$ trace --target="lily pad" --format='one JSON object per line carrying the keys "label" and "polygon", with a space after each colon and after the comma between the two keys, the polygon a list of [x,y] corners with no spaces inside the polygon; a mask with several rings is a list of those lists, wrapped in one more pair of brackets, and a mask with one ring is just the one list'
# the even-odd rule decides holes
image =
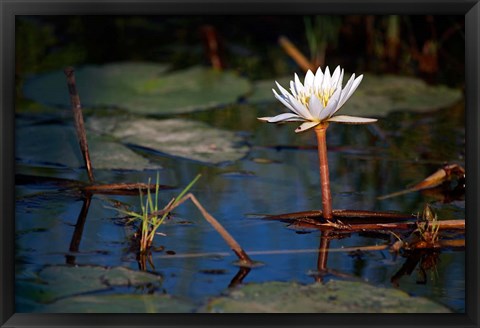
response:
{"label": "lily pad", "polygon": [[413,297],[402,291],[396,289],[375,287],[362,282],[336,281],[332,280],[325,284],[300,285],[296,283],[276,282],[271,282],[259,284],[249,284],[230,291],[228,295],[212,299],[202,310],[203,312],[216,313],[323,313],[447,313],[452,311],[447,308],[425,298],[419,297]]}
{"label": "lily pad", "polygon": [[[76,138],[76,133],[73,127],[59,124],[50,124],[46,125],[33,125],[21,126],[16,129],[16,158],[22,161],[49,166],[63,166],[73,168],[83,167],[84,164],[79,145]],[[131,170],[158,169],[160,166],[150,163],[149,160],[139,155],[124,145],[114,142],[90,132],[87,136],[92,165],[94,169],[126,169]]]}
{"label": "lily pad", "polygon": [[[391,75],[379,75],[365,74],[362,82],[353,95],[345,104],[339,113],[344,115],[363,116],[384,116],[394,111],[405,110],[420,112],[449,107],[461,100],[463,96],[461,90],[449,88],[442,85],[433,86],[426,83],[422,80],[417,78],[411,77]],[[277,89],[273,79],[269,81],[259,81],[254,84],[254,92],[247,100],[251,102],[277,101],[273,96],[272,88]],[[288,90],[290,78],[283,77],[276,80]],[[345,79],[349,78],[350,74],[345,74]]]}
{"label": "lily pad", "polygon": [[167,295],[158,295],[160,294],[146,295],[121,295],[116,294],[112,295],[103,295],[81,296],[70,297],[42,307],[39,311],[51,313],[188,313],[194,311],[194,305],[186,301]]}
{"label": "lily pad", "polygon": [[[250,91],[250,84],[247,80],[230,71],[221,72],[208,68],[197,66],[182,70],[167,73],[167,66],[162,64],[144,63],[131,63],[127,62],[98,66],[87,66],[77,69],[75,73],[79,95],[83,106],[92,107],[98,107],[102,106],[122,108],[134,113],[163,115],[190,112],[232,103]],[[63,71],[56,71],[34,77],[26,82],[24,88],[25,97],[46,105],[66,107],[70,106],[69,96]]]}
{"label": "lily pad", "polygon": [[61,298],[87,293],[96,292],[104,290],[108,290],[114,287],[124,286],[128,287],[133,286],[147,286],[155,285],[160,286],[162,281],[162,277],[152,274],[140,271],[136,271],[122,267],[107,268],[98,266],[48,266],[39,271],[37,278],[23,281],[17,281],[16,289],[18,290],[17,294],[21,297],[28,293],[28,299],[34,299],[39,303],[49,303]]}
{"label": "lily pad", "polygon": [[214,128],[204,123],[196,121],[183,119],[166,119],[162,120],[139,118],[99,117],[92,117],[87,122],[88,128],[98,133],[109,134],[124,143],[140,146],[171,155],[185,158],[206,163],[216,164],[235,161],[244,157],[249,152],[249,147],[243,144],[244,139],[231,131]]}

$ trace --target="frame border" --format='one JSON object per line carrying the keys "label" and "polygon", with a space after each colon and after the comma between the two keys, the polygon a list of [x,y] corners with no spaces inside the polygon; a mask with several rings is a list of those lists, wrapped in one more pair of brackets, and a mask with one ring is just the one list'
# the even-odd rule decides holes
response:
{"label": "frame border", "polygon": [[[480,109],[479,77],[480,45],[480,5],[478,0],[302,0],[245,0],[241,1],[203,0],[105,0],[101,1],[85,0],[64,1],[60,0],[0,0],[0,63],[1,99],[0,122],[0,317],[0,327],[111,327],[137,327],[238,326],[262,327],[269,326],[301,326],[305,327],[324,326],[349,327],[385,326],[438,327],[479,327],[480,293],[478,281],[480,263],[478,254],[480,248],[478,219],[480,199],[479,186],[480,149],[479,145]],[[466,169],[468,176],[466,187],[466,215],[469,220],[466,235],[466,314],[402,314],[398,315],[360,314],[183,314],[128,315],[124,314],[16,314],[14,310],[14,247],[15,232],[14,215],[14,148],[15,24],[15,15],[149,15],[154,14],[169,15],[176,14],[241,15],[280,14],[297,15],[307,13],[330,14],[452,14],[465,15],[466,106]]]}

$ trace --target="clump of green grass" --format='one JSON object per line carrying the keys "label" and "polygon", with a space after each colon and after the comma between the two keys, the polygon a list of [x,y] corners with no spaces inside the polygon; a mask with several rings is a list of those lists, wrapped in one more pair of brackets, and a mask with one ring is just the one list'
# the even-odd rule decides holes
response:
{"label": "clump of green grass", "polygon": [[[157,231],[164,222],[170,213],[170,212],[191,188],[201,176],[199,173],[183,190],[179,195],[171,200],[166,206],[159,210],[159,173],[157,173],[155,188],[155,192],[152,196],[150,189],[147,189],[146,198],[140,188],[139,193],[141,213],[138,212],[120,209],[116,209],[116,210],[130,217],[128,223],[137,221],[140,223],[139,232],[140,254],[146,254],[153,242],[154,237],[158,234]],[[149,177],[148,183],[150,186],[151,180]]]}

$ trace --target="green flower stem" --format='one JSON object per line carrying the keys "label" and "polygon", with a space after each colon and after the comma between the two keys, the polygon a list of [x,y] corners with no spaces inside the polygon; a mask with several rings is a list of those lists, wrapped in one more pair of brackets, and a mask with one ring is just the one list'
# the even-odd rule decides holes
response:
{"label": "green flower stem", "polygon": [[333,219],[332,210],[332,201],[330,189],[329,174],[327,153],[326,136],[326,131],[328,127],[328,123],[326,122],[320,124],[314,128],[317,138],[320,176],[321,184],[322,196],[323,218],[329,220]]}

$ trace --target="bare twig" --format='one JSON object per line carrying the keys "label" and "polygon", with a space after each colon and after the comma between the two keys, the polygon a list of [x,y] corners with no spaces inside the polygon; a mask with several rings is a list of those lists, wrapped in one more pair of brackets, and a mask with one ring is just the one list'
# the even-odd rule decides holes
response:
{"label": "bare twig", "polygon": [[150,214],[150,216],[158,216],[170,212],[174,209],[179,206],[186,201],[190,199],[201,213],[207,222],[209,222],[212,226],[222,237],[229,246],[234,252],[240,260],[242,264],[249,266],[253,266],[254,263],[242,248],[236,241],[228,232],[213,216],[208,213],[198,200],[192,193],[188,193],[176,202],[170,202],[165,208],[160,211],[155,212]]}
{"label": "bare twig", "polygon": [[[105,184],[99,185],[97,184],[84,186],[82,189],[87,192],[91,193],[104,194],[120,194],[124,195],[131,194],[138,194],[139,190],[143,192],[148,190],[152,191],[156,191],[156,184],[135,183],[118,183],[114,184]],[[165,185],[159,185],[159,189],[172,189],[173,187]]]}
{"label": "bare twig", "polygon": [[[418,228],[417,216],[410,214],[405,214],[393,212],[366,211],[360,210],[332,210],[333,218],[341,219],[346,225],[332,226],[332,224],[322,220],[322,210],[317,210],[313,211],[307,211],[274,215],[266,215],[262,218],[269,220],[278,220],[288,222],[293,222],[296,226],[303,227],[335,230],[349,232],[367,230],[409,230]],[[465,220],[438,220],[436,224],[438,224],[440,230],[465,230]]]}
{"label": "bare twig", "polygon": [[64,71],[67,78],[67,83],[69,91],[74,118],[75,125],[77,136],[80,146],[85,163],[88,176],[91,183],[95,182],[94,181],[94,177],[88,147],[86,134],[83,117],[81,104],[79,95],[77,91],[76,86],[74,71],[73,67],[67,67]]}
{"label": "bare twig", "polygon": [[[339,209],[333,209],[332,211],[333,217],[342,219],[347,222],[364,220],[368,223],[377,222],[393,222],[416,219],[417,215],[400,213],[396,212],[380,211],[353,210]],[[263,219],[280,220],[299,220],[308,219],[317,221],[323,217],[323,213],[322,210],[314,210],[310,211],[305,211],[273,215],[265,215]]]}

